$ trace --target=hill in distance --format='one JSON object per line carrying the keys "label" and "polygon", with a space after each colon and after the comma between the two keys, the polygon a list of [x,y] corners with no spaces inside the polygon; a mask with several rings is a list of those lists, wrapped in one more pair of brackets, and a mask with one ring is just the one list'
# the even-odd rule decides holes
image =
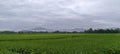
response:
{"label": "hill in distance", "polygon": [[34,28],[26,30],[29,31],[46,31],[50,32],[55,31],[62,31],[73,32],[73,31],[82,32],[86,30],[82,28],[78,28],[68,29],[49,29],[41,27],[36,27]]}

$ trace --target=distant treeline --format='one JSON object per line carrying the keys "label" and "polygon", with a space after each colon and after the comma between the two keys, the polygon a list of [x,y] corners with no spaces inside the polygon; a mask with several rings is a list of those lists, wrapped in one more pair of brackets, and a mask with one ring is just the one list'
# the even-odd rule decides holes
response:
{"label": "distant treeline", "polygon": [[88,29],[82,32],[74,31],[70,32],[66,31],[54,31],[50,32],[46,31],[16,31],[18,32],[12,31],[0,31],[0,34],[10,34],[14,33],[19,34],[24,34],[29,33],[27,34],[34,33],[120,33],[120,28],[111,29],[113,28],[109,29],[95,29],[89,28],[91,29]]}
{"label": "distant treeline", "polygon": [[113,28],[109,29],[94,29],[90,28],[90,29],[84,31],[84,33],[120,33],[120,28],[116,28],[112,29]]}
{"label": "distant treeline", "polygon": [[0,34],[30,34],[43,33],[83,33],[81,32],[73,31],[73,32],[61,31],[55,31],[51,32],[45,31],[17,31],[19,32],[11,31],[0,31]]}

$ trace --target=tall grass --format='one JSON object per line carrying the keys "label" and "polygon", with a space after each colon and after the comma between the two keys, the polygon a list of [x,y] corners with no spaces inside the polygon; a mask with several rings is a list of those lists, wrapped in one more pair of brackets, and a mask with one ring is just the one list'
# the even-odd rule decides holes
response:
{"label": "tall grass", "polygon": [[120,50],[120,34],[0,34],[0,54],[119,54]]}

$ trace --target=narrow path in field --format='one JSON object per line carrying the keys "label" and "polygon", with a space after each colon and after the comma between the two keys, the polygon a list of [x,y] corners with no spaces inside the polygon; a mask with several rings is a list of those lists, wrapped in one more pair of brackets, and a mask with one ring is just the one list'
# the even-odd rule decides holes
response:
{"label": "narrow path in field", "polygon": [[56,39],[62,39],[71,38],[80,37],[78,36],[64,36],[66,37],[61,37],[49,38],[35,38],[31,39],[33,38],[29,39],[6,39],[0,40],[1,41],[23,41],[36,40],[43,40]]}

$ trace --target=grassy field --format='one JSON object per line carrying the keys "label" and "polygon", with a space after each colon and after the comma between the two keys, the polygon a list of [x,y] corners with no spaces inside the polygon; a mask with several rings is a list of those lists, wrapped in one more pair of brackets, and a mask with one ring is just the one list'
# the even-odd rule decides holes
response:
{"label": "grassy field", "polygon": [[120,34],[0,34],[0,54],[120,54]]}

